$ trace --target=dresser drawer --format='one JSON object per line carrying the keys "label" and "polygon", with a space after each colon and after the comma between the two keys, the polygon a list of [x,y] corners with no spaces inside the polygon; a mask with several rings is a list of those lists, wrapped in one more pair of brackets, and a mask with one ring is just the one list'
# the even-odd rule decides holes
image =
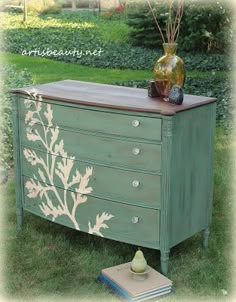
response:
{"label": "dresser drawer", "polygon": [[[112,168],[113,167],[99,165],[73,160],[69,173],[68,184],[72,181],[74,175],[76,175],[76,170],[79,171],[81,175],[85,175],[87,167],[92,167],[92,174],[89,179],[89,183],[93,190],[91,194],[96,197],[133,204],[143,205],[144,206],[154,208],[160,208],[160,176],[157,175],[135,172]],[[32,177],[35,175],[38,179],[49,184],[53,184],[59,187],[64,186],[60,177],[54,170],[52,179],[48,174],[43,165],[47,166],[47,160],[49,163],[49,171],[51,171],[51,166],[54,161],[56,170],[59,163],[62,163],[63,159],[62,157],[49,154],[47,159],[47,153],[41,151],[24,148],[22,150],[22,172],[25,176]],[[76,191],[78,187],[78,183],[74,183],[68,187],[68,190]],[[37,169],[41,169],[44,173],[45,178],[40,176]],[[39,162],[39,159],[44,162]]]}
{"label": "dresser drawer", "polygon": [[[155,140],[161,140],[161,119],[157,118],[147,117],[106,112],[94,110],[89,110],[66,106],[64,105],[60,105],[50,104],[51,107],[53,118],[52,122],[54,126],[58,126],[64,128],[83,129],[89,131],[107,134],[118,135],[136,138]],[[20,115],[22,119],[25,119],[26,113],[35,111],[35,102],[33,101],[25,100],[24,102],[20,102]],[[40,116],[44,124],[48,124],[48,120],[46,116],[41,113]],[[41,102],[42,106],[41,112],[47,110],[47,104]],[[32,118],[38,118],[37,112]]]}
{"label": "dresser drawer", "polygon": [[47,130],[37,123],[31,127],[25,125],[23,121],[21,123],[21,140],[24,145],[27,145],[34,149],[35,148],[43,150],[41,151],[46,151],[46,147],[55,154],[55,147],[49,147],[54,142],[54,146],[62,141],[69,156],[75,156],[76,159],[81,160],[93,161],[108,164],[112,166],[125,167],[136,170],[157,171],[161,169],[161,145],[157,144],[142,143],[140,142],[132,141],[88,133],[70,131],[62,129],[48,128],[47,137],[47,143],[44,136]]}
{"label": "dresser drawer", "polygon": [[[158,210],[150,209],[104,200],[87,195],[87,200],[77,206],[73,216],[73,209],[75,204],[71,196],[71,192],[65,191],[61,189],[53,186],[52,190],[46,188],[46,195],[41,192],[45,189],[45,184],[33,180],[36,185],[32,186],[32,180],[29,178],[24,178],[24,208],[29,211],[50,220],[82,231],[101,236],[138,245],[143,245],[153,247],[159,247],[159,229],[160,213]],[[66,210],[61,210],[60,204],[57,198],[61,198],[62,202],[66,204]]]}

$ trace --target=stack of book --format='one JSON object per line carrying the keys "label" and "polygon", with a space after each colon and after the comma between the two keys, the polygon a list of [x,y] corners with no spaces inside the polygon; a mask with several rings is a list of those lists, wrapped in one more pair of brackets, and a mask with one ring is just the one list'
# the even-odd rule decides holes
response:
{"label": "stack of book", "polygon": [[98,280],[104,283],[110,287],[118,294],[124,298],[131,301],[142,301],[169,294],[172,290],[172,281],[167,278],[152,268],[150,266],[147,276],[144,280],[139,280],[135,279],[130,271],[131,262],[126,263],[108,268],[102,270],[98,278]]}

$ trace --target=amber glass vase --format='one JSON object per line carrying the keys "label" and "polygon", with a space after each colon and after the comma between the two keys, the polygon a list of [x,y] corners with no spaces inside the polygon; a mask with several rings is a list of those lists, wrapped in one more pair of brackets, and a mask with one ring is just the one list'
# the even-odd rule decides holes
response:
{"label": "amber glass vase", "polygon": [[185,79],[185,68],[182,59],[177,56],[176,55],[177,43],[163,43],[164,52],[164,56],[158,59],[154,67],[154,79],[156,88],[159,95],[163,97],[168,97],[171,89],[173,85],[178,85],[183,87]]}

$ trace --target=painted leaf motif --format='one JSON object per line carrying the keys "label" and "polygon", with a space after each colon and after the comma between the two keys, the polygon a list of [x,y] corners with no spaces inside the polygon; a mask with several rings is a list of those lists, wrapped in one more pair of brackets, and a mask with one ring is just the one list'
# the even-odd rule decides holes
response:
{"label": "painted leaf motif", "polygon": [[93,169],[92,167],[87,167],[86,169],[86,173],[82,176],[80,181],[78,190],[75,190],[78,192],[82,194],[88,194],[92,192],[92,187],[87,187],[87,186],[89,182],[89,177],[92,175]]}
{"label": "painted leaf motif", "polygon": [[25,148],[24,147],[23,153],[28,162],[30,162],[33,166],[39,163],[40,164],[42,160],[39,158],[38,157],[35,151]]}
{"label": "painted leaf motif", "polygon": [[55,144],[54,151],[54,152],[57,156],[62,150],[63,152],[64,144],[63,140],[62,139],[59,144]]}
{"label": "painted leaf motif", "polygon": [[30,119],[32,120],[27,124],[32,127],[33,126],[38,122],[39,123],[41,122],[37,119],[33,118],[34,119]]}
{"label": "painted leaf motif", "polygon": [[26,123],[33,118],[34,112],[32,111],[28,111],[25,116],[25,123]]}
{"label": "painted leaf motif", "polygon": [[[77,169],[76,168],[75,175],[73,175],[72,180],[69,184],[68,182],[68,188],[74,186],[72,185],[78,184],[81,180],[81,175]],[[77,193],[77,190],[76,191]]]}
{"label": "painted leaf motif", "polygon": [[83,196],[79,193],[77,193],[71,192],[71,196],[73,200],[75,205],[77,205],[83,203],[87,201],[87,196]]}
{"label": "painted leaf motif", "polygon": [[[44,106],[40,101],[36,101],[42,99],[38,90],[32,90],[27,92],[34,100],[25,99],[25,104],[29,103],[33,103],[35,107],[35,111],[27,111],[24,122],[32,127],[36,122],[42,126],[42,132],[35,129],[33,133],[30,130],[27,134],[27,139],[34,142],[40,140],[48,155],[45,160],[37,155],[37,151],[24,148],[23,153],[28,162],[33,166],[38,164],[42,166],[37,170],[38,178],[34,173],[30,180],[25,182],[25,186],[28,191],[27,196],[30,198],[40,197],[40,202],[39,207],[45,216],[51,215],[53,222],[59,216],[64,215],[68,217],[74,225],[75,229],[80,230],[76,217],[77,205],[87,202],[88,198],[86,194],[90,194],[93,189],[88,186],[90,178],[93,172],[93,167],[87,167],[83,176],[77,168],[71,176],[74,165],[75,157],[68,155],[64,148],[64,142],[62,138],[58,143],[59,133],[59,127],[51,128],[53,125],[53,111],[49,103],[43,113],[47,120],[47,127],[43,124],[40,112]],[[105,222],[115,216],[103,212],[101,216],[97,215],[95,225],[92,227],[90,222],[88,222],[89,228],[89,232],[102,236],[101,229],[109,228]],[[63,194],[59,193],[54,185],[55,175],[59,177],[63,185]],[[74,193],[66,191],[74,185],[77,186]],[[68,206],[68,199],[70,197],[73,203]],[[51,185],[47,184],[47,180]]]}
{"label": "painted leaf motif", "polygon": [[42,107],[42,102],[38,101],[39,102],[35,102],[37,112],[41,111]]}
{"label": "painted leaf motif", "polygon": [[34,141],[32,142],[36,141],[41,140],[41,138],[38,132],[37,133],[36,129],[34,133],[26,133],[27,139],[30,141]]}
{"label": "painted leaf motif", "polygon": [[70,158],[62,158],[62,161],[57,163],[57,168],[59,168],[55,171],[56,173],[60,178],[66,189],[68,188],[68,181],[71,171],[72,168],[74,163],[74,158],[72,157]]}
{"label": "painted leaf motif", "polygon": [[104,237],[100,230],[102,228],[106,229],[109,228],[104,222],[105,221],[109,220],[113,217],[115,217],[111,214],[110,214],[103,212],[101,216],[99,218],[99,215],[96,216],[96,223],[92,228],[89,220],[88,224],[89,228],[89,233],[92,234],[94,233],[102,237]]}
{"label": "painted leaf motif", "polygon": [[53,207],[51,210],[48,205],[46,205],[43,201],[42,204],[39,206],[41,210],[44,214],[46,216],[52,215],[52,221],[55,221],[55,217],[56,218],[59,216],[63,215],[64,213],[63,209],[59,206],[56,208],[57,207]]}
{"label": "painted leaf motif", "polygon": [[51,125],[52,127],[53,112],[51,108],[51,105],[49,104],[47,104],[47,111],[44,112],[45,117],[47,118],[49,128]]}
{"label": "painted leaf motif", "polygon": [[39,182],[36,183],[32,178],[31,180],[26,182],[25,185],[25,186],[28,191],[27,197],[28,196],[30,198],[36,198],[41,190],[42,188],[42,187]]}
{"label": "painted leaf motif", "polygon": [[46,178],[43,171],[39,168],[38,171],[38,173],[40,177],[43,182],[46,182]]}
{"label": "painted leaf motif", "polygon": [[50,129],[51,135],[51,139],[50,148],[52,151],[52,148],[54,144],[58,138],[59,132],[59,128],[58,125],[56,128],[52,128]]}

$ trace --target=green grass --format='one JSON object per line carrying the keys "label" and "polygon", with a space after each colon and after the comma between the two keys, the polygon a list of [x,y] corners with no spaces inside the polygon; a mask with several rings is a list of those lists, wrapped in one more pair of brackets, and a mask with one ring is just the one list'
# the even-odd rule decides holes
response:
{"label": "green grass", "polygon": [[[3,189],[3,196],[2,201],[5,205],[5,238],[4,243],[6,248],[5,265],[5,289],[12,297],[31,298],[43,295],[52,295],[56,297],[75,297],[81,301],[86,301],[94,299],[94,301],[117,301],[110,291],[102,285],[97,283],[96,279],[101,269],[131,260],[137,247],[131,245],[108,240],[73,230],[50,222],[25,212],[23,229],[16,232],[15,195],[15,181],[10,181]],[[222,290],[231,291],[230,280],[232,270],[230,264],[230,251],[232,250],[230,221],[232,221],[232,198],[231,194],[232,160],[230,155],[233,150],[234,146],[230,144],[228,138],[217,132],[216,139],[215,163],[213,220],[210,230],[211,232],[208,251],[201,248],[201,234],[196,235],[171,249],[169,276],[174,283],[176,290],[176,294],[166,300],[180,300],[184,297],[189,299],[214,297],[223,298]],[[159,259],[159,252],[152,249],[143,248],[144,254],[149,264],[156,269],[160,270]]]}
{"label": "green grass", "polygon": [[[36,83],[43,83],[67,79],[86,81],[90,81],[102,83],[112,83],[120,81],[124,82],[132,80],[147,80],[152,78],[152,70],[128,70],[110,69],[96,68],[78,65],[79,64],[70,64],[56,61],[44,58],[32,57],[26,57],[18,54],[4,53],[0,53],[0,61],[2,60],[15,65],[17,70],[27,69],[32,75],[33,79]],[[206,78],[211,77],[211,72],[188,71],[186,76]],[[225,77],[226,72],[222,71],[219,71],[215,73],[217,77]]]}
{"label": "green grass", "polygon": [[112,83],[118,81],[140,80],[152,78],[152,72],[150,71],[118,70],[120,69],[109,69],[95,68],[83,66],[76,64],[70,64],[62,62],[58,62],[53,60],[43,58],[33,57],[25,57],[21,55],[15,54],[6,53],[2,53],[0,56],[0,60],[6,61],[11,64],[15,64],[17,70],[28,69],[32,75],[33,79],[36,83],[43,83],[60,80],[69,79],[75,80],[90,81],[102,83]]}

